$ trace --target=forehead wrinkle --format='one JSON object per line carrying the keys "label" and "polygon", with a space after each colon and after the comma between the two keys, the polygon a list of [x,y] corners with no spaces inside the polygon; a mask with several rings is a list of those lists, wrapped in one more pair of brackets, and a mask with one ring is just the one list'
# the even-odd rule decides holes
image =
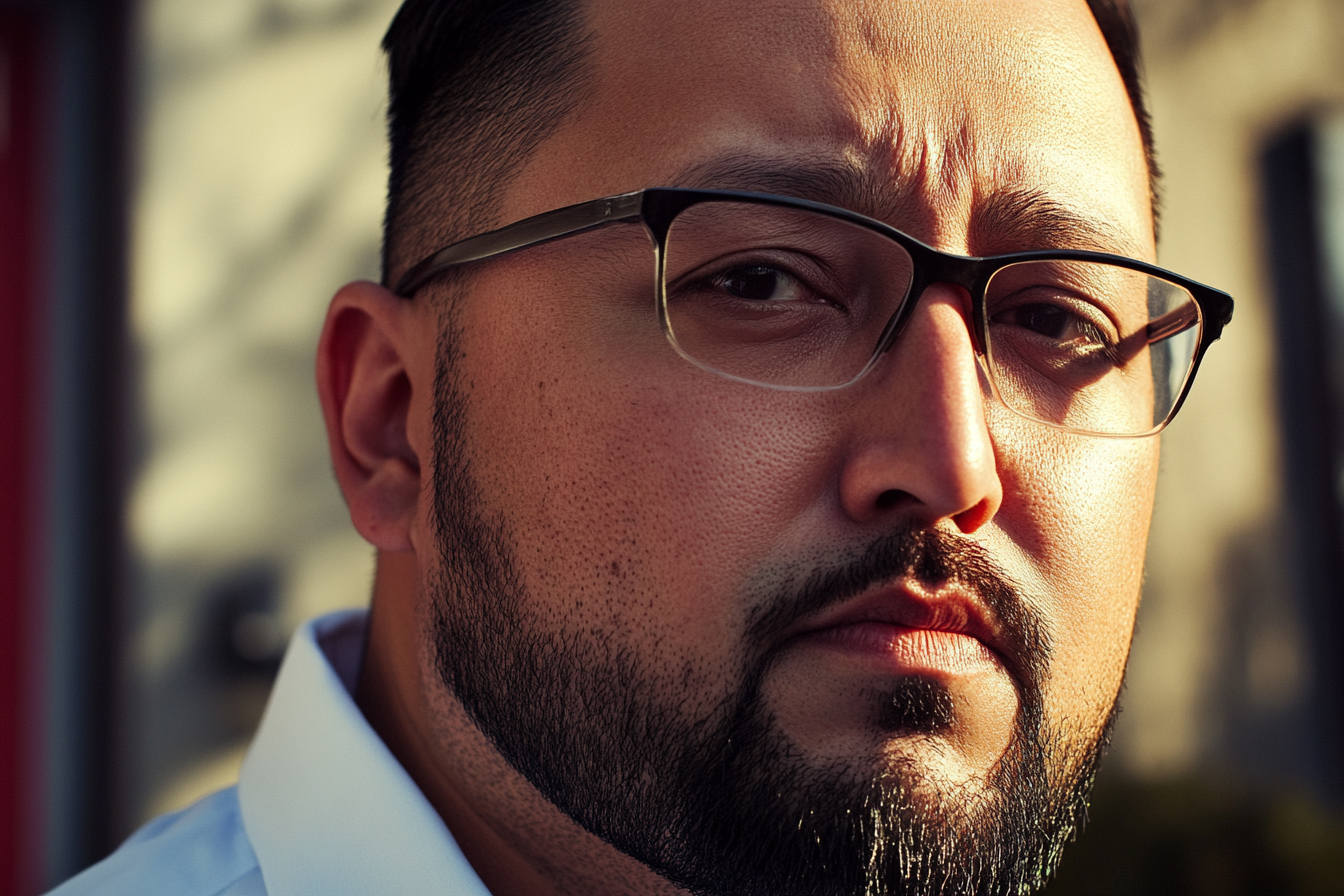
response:
{"label": "forehead wrinkle", "polygon": [[867,168],[888,180],[898,181],[908,185],[903,199],[906,216],[918,210],[924,239],[933,245],[948,244],[961,248],[971,205],[979,182],[976,170],[985,167],[985,160],[977,158],[978,147],[974,135],[975,127],[968,112],[960,106],[950,106],[941,121],[931,121],[930,110],[924,109],[917,115],[906,114],[898,97],[887,109],[881,125],[857,151],[867,160]]}
{"label": "forehead wrinkle", "polygon": [[[934,16],[919,15],[918,4],[906,4],[892,16],[876,15],[875,4],[864,0],[840,0],[831,4],[838,44],[832,87],[840,100],[837,116],[845,141],[870,169],[918,187],[904,199],[917,199],[925,215],[926,239],[935,244],[951,241],[960,245],[978,181],[976,174],[992,171],[996,159],[981,157],[1004,152],[992,139],[982,145],[976,131],[984,125],[975,116],[977,88],[1000,92],[1005,89],[982,50],[982,44],[996,36],[968,19],[952,24]],[[942,77],[949,63],[934,47],[956,56],[957,77]],[[1023,49],[1011,44],[1005,49],[1015,70]],[[1004,47],[996,45],[998,63],[1004,63]]]}
{"label": "forehead wrinkle", "polygon": [[[938,67],[926,40],[912,39],[901,30],[929,31],[931,25],[918,15],[896,27],[873,13],[874,3],[822,0],[808,45],[818,58],[808,66],[814,73],[813,86],[826,100],[820,139],[826,149],[790,162],[756,159],[747,151],[688,166],[678,178],[684,185],[762,190],[828,202],[895,224],[933,243],[940,242],[940,231],[964,235],[969,197],[973,186],[974,127],[964,84],[953,88],[962,99],[932,111],[920,99],[920,72]],[[908,102],[920,113],[912,123],[902,107]],[[787,169],[802,163],[808,170],[793,173]]]}
{"label": "forehead wrinkle", "polygon": [[[845,164],[831,163],[848,178],[849,208],[890,223],[897,223],[930,244],[958,252],[968,251],[966,237],[973,207],[985,191],[994,189],[1013,152],[995,139],[980,140],[977,133],[982,129],[966,100],[941,102],[934,106],[906,98],[900,84],[888,85],[880,97],[863,97],[867,90],[854,78],[838,77],[833,90],[838,99],[829,124]],[[965,93],[964,85],[955,86],[955,93]]]}

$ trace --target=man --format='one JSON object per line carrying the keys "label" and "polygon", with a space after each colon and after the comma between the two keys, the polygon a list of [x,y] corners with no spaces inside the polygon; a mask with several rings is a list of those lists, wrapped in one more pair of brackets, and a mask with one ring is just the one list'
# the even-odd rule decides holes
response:
{"label": "man", "polygon": [[409,0],[390,29],[392,171],[382,285],[355,282],[335,295],[319,347],[318,378],[335,470],[356,527],[379,551],[372,612],[324,620],[298,633],[238,786],[151,826],[59,893],[704,893],[708,894],[1025,893],[1044,883],[1079,824],[1122,680],[1138,596],[1162,428],[1180,404],[1202,354],[1231,316],[1228,297],[1154,268],[1153,169],[1125,9],[1077,0],[928,2],[924,0],[499,4]]}

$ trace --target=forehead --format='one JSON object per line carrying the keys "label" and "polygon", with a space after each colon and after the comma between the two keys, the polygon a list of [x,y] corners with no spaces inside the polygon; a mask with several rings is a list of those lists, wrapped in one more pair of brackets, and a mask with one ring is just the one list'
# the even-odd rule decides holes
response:
{"label": "forehead", "polygon": [[[892,0],[774,0],[767,2],[592,0],[587,9],[593,67],[590,99],[535,153],[507,190],[501,221],[600,196],[655,185],[701,185],[788,192],[855,208],[952,249],[974,249],[976,224],[1008,195],[1084,212],[1130,238],[1128,246],[1094,246],[1150,256],[1151,228],[1142,144],[1122,83],[1084,0]],[[816,169],[821,177],[788,177]]]}

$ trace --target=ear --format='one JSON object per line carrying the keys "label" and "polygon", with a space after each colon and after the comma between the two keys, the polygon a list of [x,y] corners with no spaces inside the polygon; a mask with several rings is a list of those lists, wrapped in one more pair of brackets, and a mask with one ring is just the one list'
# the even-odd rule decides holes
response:
{"label": "ear", "polygon": [[421,461],[413,447],[411,409],[416,379],[413,315],[411,304],[375,283],[364,281],[347,284],[332,298],[317,352],[317,382],[334,470],[357,532],[381,551],[413,551],[411,535],[421,491]]}

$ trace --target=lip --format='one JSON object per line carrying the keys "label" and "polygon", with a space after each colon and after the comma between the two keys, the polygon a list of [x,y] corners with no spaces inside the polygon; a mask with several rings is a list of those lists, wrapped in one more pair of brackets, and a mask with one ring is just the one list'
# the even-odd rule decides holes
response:
{"label": "lip", "polygon": [[817,646],[876,663],[897,674],[927,673],[953,675],[984,671],[988,666],[1007,670],[1003,646],[986,609],[968,593],[951,583],[931,590],[907,579],[877,588],[803,621],[785,640]]}

